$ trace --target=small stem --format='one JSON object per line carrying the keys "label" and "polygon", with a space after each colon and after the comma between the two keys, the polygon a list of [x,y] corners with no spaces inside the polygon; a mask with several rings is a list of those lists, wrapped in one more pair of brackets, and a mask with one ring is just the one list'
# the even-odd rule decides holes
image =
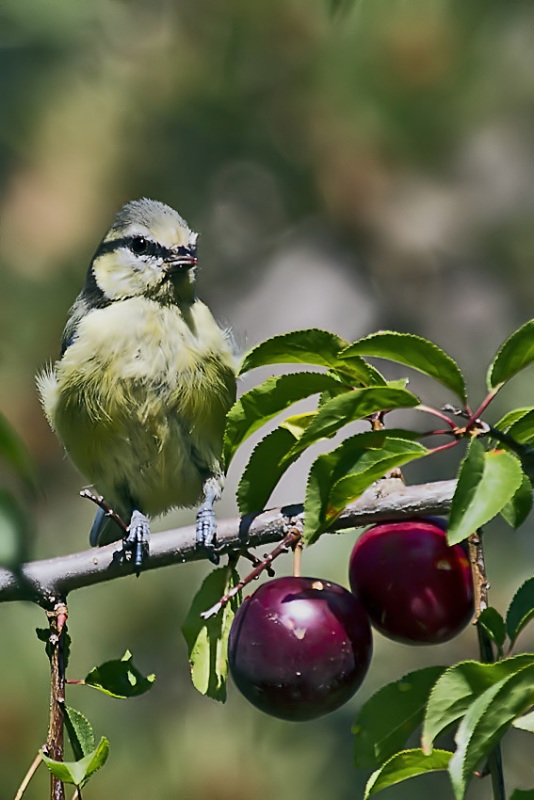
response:
{"label": "small stem", "polygon": [[293,577],[301,577],[301,558],[302,554],[303,546],[302,540],[299,539],[293,547]]}
{"label": "small stem", "polygon": [[[475,611],[473,620],[473,624],[477,623],[481,613],[487,608],[489,604],[488,595],[489,583],[487,579],[481,532],[476,532],[469,537],[468,542],[468,551],[474,590],[474,601]],[[491,660],[493,662],[493,653]]]}
{"label": "small stem", "polygon": [[455,430],[447,429],[433,429],[435,430],[425,431],[417,434],[417,438],[424,438],[432,436],[456,436]]}
{"label": "small stem", "polygon": [[[489,583],[487,578],[482,540],[482,531],[480,530],[470,536],[468,540],[469,557],[474,588],[475,613],[473,622],[476,624],[480,658],[483,663],[494,663],[495,657],[492,642],[485,630],[477,624],[480,615],[489,605],[488,595]],[[500,745],[497,745],[490,753],[487,760],[487,769],[491,777],[494,800],[506,800],[502,755]]]}
{"label": "small stem", "polygon": [[124,521],[105,501],[103,496],[94,494],[91,490],[85,489],[79,492],[81,498],[88,499],[94,503],[105,512],[106,516],[110,517],[126,535],[129,531],[128,526]]}
{"label": "small stem", "polygon": [[430,414],[440,419],[448,425],[453,432],[456,428],[456,426],[452,420],[443,412],[423,404],[419,404],[414,409]]}
{"label": "small stem", "polygon": [[[49,639],[51,674],[50,705],[50,715],[49,728],[46,746],[46,754],[51,758],[57,761],[62,761],[64,752],[64,718],[65,696],[65,669],[64,646],[66,630],[67,607],[64,602],[57,602],[53,610],[47,613],[49,623],[50,635]],[[51,773],[51,800],[65,800],[65,791],[63,783]]]}
{"label": "small stem", "polygon": [[285,536],[278,546],[273,549],[253,570],[225,595],[213,606],[209,609],[201,614],[202,618],[207,619],[215,615],[234,597],[247,585],[257,578],[264,570],[268,570],[274,560],[283,553],[287,553],[290,548],[295,546],[300,540],[302,534],[297,527],[292,527]]}
{"label": "small stem", "polygon": [[432,448],[428,451],[428,455],[432,455],[437,453],[443,451],[450,449],[458,444],[460,440],[456,438],[455,440],[436,447]]}
{"label": "small stem", "polygon": [[490,391],[479,407],[469,418],[465,427],[465,432],[468,432],[475,426],[483,412],[484,412],[495,396],[499,390],[500,386]]}
{"label": "small stem", "polygon": [[21,800],[33,776],[39,767],[43,763],[42,761],[40,752],[39,752],[30,766],[23,780],[20,785],[15,797],[14,800]]}

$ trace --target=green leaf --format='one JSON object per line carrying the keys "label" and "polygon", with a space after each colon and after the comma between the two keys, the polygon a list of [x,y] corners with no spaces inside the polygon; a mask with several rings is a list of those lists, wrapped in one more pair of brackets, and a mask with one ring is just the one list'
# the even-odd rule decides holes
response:
{"label": "green leaf", "polygon": [[380,450],[376,451],[363,450],[349,473],[335,482],[331,490],[328,503],[328,509],[325,522],[330,525],[335,520],[348,504],[360,496],[366,489],[392,469],[403,465],[415,459],[427,455],[428,451],[424,446],[416,442],[398,439],[388,436]]}
{"label": "green leaf", "polygon": [[297,456],[281,465],[281,460],[289,451],[295,443],[295,436],[286,429],[279,427],[270,433],[255,447],[239,482],[236,495],[239,510],[242,515],[263,510],[272,492],[284,473]]}
{"label": "green leaf", "polygon": [[520,443],[526,443],[532,441],[534,438],[534,409],[521,416],[521,418],[514,421],[509,427],[507,434]]}
{"label": "green leaf", "polygon": [[279,427],[270,433],[262,440],[255,447],[239,482],[236,495],[239,509],[242,515],[262,510],[283,474],[298,457],[298,454],[291,459],[283,460],[296,441],[300,438],[314,416],[315,411],[287,418]]}
{"label": "green leaf", "polygon": [[517,789],[513,791],[510,800],[534,800],[534,789],[524,790]]}
{"label": "green leaf", "polygon": [[371,775],[365,789],[364,800],[366,800],[381,790],[389,787],[416,776],[431,772],[447,770],[452,755],[449,751],[437,750],[426,756],[421,750],[417,749],[406,750],[396,754]]}
{"label": "green leaf", "polygon": [[335,334],[317,329],[309,329],[292,332],[274,337],[263,342],[253,348],[245,355],[238,374],[243,374],[255,368],[272,364],[293,363],[322,366],[331,370],[341,377],[365,386],[386,383],[378,371],[359,357],[339,359],[338,353],[347,347],[348,342]]}
{"label": "green leaf", "polygon": [[30,522],[26,513],[10,492],[0,487],[0,566],[15,569],[26,558],[30,529]]}
{"label": "green leaf", "polygon": [[124,699],[144,694],[151,689],[156,678],[153,674],[145,676],[135,667],[131,653],[127,650],[121,660],[111,660],[93,668],[85,678],[84,683],[89,686],[115,698]]}
{"label": "green leaf", "polygon": [[456,544],[464,540],[498,514],[512,498],[521,485],[524,476],[518,458],[503,450],[494,450],[487,452],[477,439],[472,439],[467,454],[461,465],[456,489],[452,501],[448,529],[448,540],[450,545]]}
{"label": "green leaf", "polygon": [[526,520],[532,508],[533,500],[532,484],[527,476],[523,474],[522,482],[512,498],[503,508],[500,513],[507,523],[512,527],[516,529]]}
{"label": "green leaf", "polygon": [[74,755],[77,760],[81,759],[85,756],[89,755],[95,748],[95,742],[93,730],[87,718],[80,712],[70,707],[65,707],[65,725]]}
{"label": "green leaf", "polygon": [[41,753],[41,757],[49,769],[52,774],[64,783],[73,784],[76,786],[83,787],[91,776],[105,764],[109,754],[109,741],[104,737],[102,737],[97,747],[90,753],[82,759],[72,762],[62,762],[51,759]]}
{"label": "green leaf", "polygon": [[502,679],[482,693],[469,707],[459,726],[455,737],[457,748],[448,765],[456,800],[463,800],[468,785],[476,767],[489,753],[500,740],[515,718],[525,713],[534,701],[534,666],[530,665],[517,672]]}
{"label": "green leaf", "polygon": [[383,430],[358,434],[346,440],[337,448],[329,453],[320,455],[312,465],[309,473],[304,508],[304,526],[303,539],[308,544],[313,543],[333,522],[346,506],[350,502],[361,494],[365,489],[391,469],[402,464],[426,454],[426,448],[410,439],[409,431],[405,438],[402,431],[394,430]]}
{"label": "green leaf", "polygon": [[345,382],[350,381],[354,386],[367,387],[377,385],[386,385],[386,380],[378,370],[359,356],[344,357],[338,361],[337,365],[332,367],[329,371],[330,374],[336,374]]}
{"label": "green leaf", "polygon": [[460,662],[449,669],[439,678],[431,691],[427,706],[421,740],[422,747],[425,752],[431,752],[434,739],[463,716],[473,701],[489,688],[502,679],[520,671],[526,666],[534,665],[534,654],[522,654],[493,664],[485,664],[475,661]]}
{"label": "green leaf", "polygon": [[503,344],[490,365],[487,380],[487,385],[490,390],[498,389],[504,383],[530,364],[534,359],[534,320],[530,320],[510,336]]}
{"label": "green leaf", "polygon": [[513,727],[522,730],[532,733],[534,733],[534,713],[532,711],[518,718],[513,721]]}
{"label": "green leaf", "polygon": [[228,671],[227,653],[228,639],[232,622],[240,601],[236,595],[218,614],[205,619],[200,615],[214,605],[238,583],[239,577],[237,571],[222,567],[211,572],[206,578],[194,598],[186,619],[181,629],[187,644],[193,685],[202,694],[221,702],[226,701],[226,683]]}
{"label": "green leaf", "polygon": [[3,459],[26,484],[31,490],[35,489],[36,483],[35,469],[32,460],[26,447],[18,435],[0,412],[0,459]]}
{"label": "green leaf", "polygon": [[499,430],[505,432],[507,432],[512,425],[534,410],[534,407],[522,407],[508,412],[493,426]]}
{"label": "green leaf", "polygon": [[402,749],[411,733],[422,723],[426,704],[431,687],[444,671],[446,667],[432,666],[409,673],[402,678],[385,686],[378,691],[363,705],[353,726],[355,762],[355,767],[366,769],[375,768]]}
{"label": "green leaf", "polygon": [[337,461],[336,451],[321,455],[313,462],[308,475],[304,507],[304,542],[313,543],[323,530],[329,494],[332,483],[332,474]]}
{"label": "green leaf", "polygon": [[377,386],[369,388],[358,389],[346,392],[333,398],[321,406],[301,437],[289,452],[286,458],[291,459],[319,440],[332,437],[344,426],[355,420],[362,419],[378,411],[413,407],[419,404],[419,399],[406,390]]}
{"label": "green leaf", "polygon": [[339,391],[339,382],[331,376],[321,373],[308,373],[304,372],[271,377],[258,386],[241,396],[230,410],[227,417],[224,445],[224,458],[227,469],[239,446],[252,434],[276,415],[296,402],[312,395],[328,390]]}
{"label": "green leaf", "polygon": [[239,374],[243,374],[257,367],[274,364],[287,363],[313,364],[330,368],[338,365],[338,353],[347,346],[347,342],[335,334],[319,329],[308,329],[295,331],[268,339],[256,346],[246,353],[240,367]]}
{"label": "green leaf", "polygon": [[466,399],[466,391],[465,380],[459,367],[453,359],[435,344],[423,338],[410,333],[403,333],[387,331],[382,331],[370,335],[354,343],[341,353],[341,357],[357,355],[364,356],[373,356],[387,359],[415,369],[435,379],[447,387],[465,403]]}
{"label": "green leaf", "polygon": [[534,577],[525,581],[515,594],[509,607],[506,618],[506,628],[512,647],[521,632],[525,627],[534,617]]}
{"label": "green leaf", "polygon": [[477,621],[477,625],[482,628],[495,644],[500,658],[503,654],[503,647],[506,636],[506,628],[504,620],[498,611],[492,607],[488,607],[482,611]]}
{"label": "green leaf", "polygon": [[295,439],[299,439],[306,429],[317,412],[313,411],[311,412],[306,412],[302,414],[292,416],[287,418],[281,423],[279,427],[287,430],[292,434]]}

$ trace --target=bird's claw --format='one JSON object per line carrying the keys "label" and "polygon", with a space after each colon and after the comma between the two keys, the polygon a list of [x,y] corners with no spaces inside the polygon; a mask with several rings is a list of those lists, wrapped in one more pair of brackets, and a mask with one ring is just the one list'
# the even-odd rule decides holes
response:
{"label": "bird's claw", "polygon": [[196,543],[197,547],[206,549],[209,560],[215,564],[219,564],[220,558],[216,548],[216,518],[211,504],[204,504],[198,509],[196,520]]}
{"label": "bird's claw", "polygon": [[148,519],[145,515],[134,509],[128,528],[128,533],[123,540],[123,550],[131,553],[134,561],[136,575],[139,575],[143,562],[148,555],[149,551],[150,527]]}

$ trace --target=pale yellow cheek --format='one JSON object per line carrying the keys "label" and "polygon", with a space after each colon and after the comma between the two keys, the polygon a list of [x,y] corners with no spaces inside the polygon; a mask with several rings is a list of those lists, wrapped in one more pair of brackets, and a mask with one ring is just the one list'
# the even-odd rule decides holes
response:
{"label": "pale yellow cheek", "polygon": [[112,299],[117,299],[144,294],[150,289],[156,288],[162,281],[163,277],[161,270],[147,266],[142,269],[138,269],[138,264],[126,251],[117,251],[112,253],[106,253],[94,261],[93,269],[97,283],[106,296]]}

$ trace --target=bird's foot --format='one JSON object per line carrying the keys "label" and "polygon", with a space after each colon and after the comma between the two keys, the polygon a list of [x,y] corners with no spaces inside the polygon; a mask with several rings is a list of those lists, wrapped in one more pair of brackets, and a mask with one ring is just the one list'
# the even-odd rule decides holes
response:
{"label": "bird's foot", "polygon": [[125,552],[130,552],[134,561],[136,575],[140,574],[141,569],[143,562],[148,555],[149,551],[150,527],[148,518],[138,510],[134,510],[132,513],[127,535],[123,540],[123,548]]}
{"label": "bird's foot", "polygon": [[215,564],[219,564],[220,558],[216,550],[216,535],[217,527],[215,514],[211,502],[205,502],[199,507],[196,518],[196,544],[198,548],[204,548],[210,561]]}

